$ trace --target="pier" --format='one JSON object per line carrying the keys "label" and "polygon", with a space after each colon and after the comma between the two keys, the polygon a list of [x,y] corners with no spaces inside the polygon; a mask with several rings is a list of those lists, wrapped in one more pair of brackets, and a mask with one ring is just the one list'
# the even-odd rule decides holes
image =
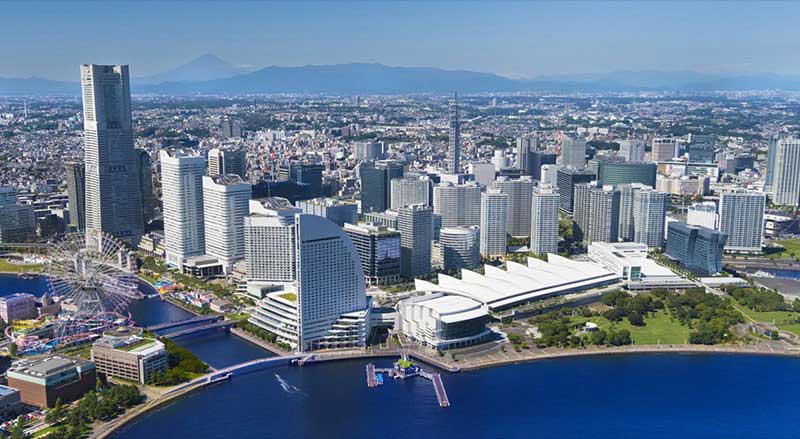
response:
{"label": "pier", "polygon": [[[395,368],[376,368],[374,364],[370,363],[365,366],[366,373],[367,387],[372,388],[377,387],[383,384],[383,376],[388,376],[395,379],[405,379],[419,376],[432,382],[435,394],[439,404],[443,408],[450,407],[450,402],[448,397],[440,374],[436,372],[431,373],[424,370],[405,359],[395,363]],[[406,362],[407,366],[403,366],[402,362]],[[382,373],[382,377],[377,375]]]}

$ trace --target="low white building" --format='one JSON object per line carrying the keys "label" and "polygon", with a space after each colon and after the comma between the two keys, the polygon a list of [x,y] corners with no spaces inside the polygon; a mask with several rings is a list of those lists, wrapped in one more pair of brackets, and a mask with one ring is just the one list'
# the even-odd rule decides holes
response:
{"label": "low white building", "polygon": [[693,283],[681,277],[669,269],[648,258],[648,248],[646,244],[630,242],[619,243],[593,242],[589,247],[588,256],[593,261],[612,271],[626,282],[629,289],[634,290],[643,290],[661,288],[683,288],[695,286]]}
{"label": "low white building", "polygon": [[403,335],[429,347],[439,350],[464,347],[479,343],[487,339],[492,332],[485,327],[488,320],[488,307],[480,302],[465,297],[435,292],[435,293],[403,300],[398,305],[398,315],[396,327]]}

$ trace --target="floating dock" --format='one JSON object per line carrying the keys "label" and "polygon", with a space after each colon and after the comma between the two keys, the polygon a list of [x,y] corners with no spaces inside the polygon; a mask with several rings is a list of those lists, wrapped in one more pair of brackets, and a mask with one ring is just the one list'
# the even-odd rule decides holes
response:
{"label": "floating dock", "polygon": [[371,388],[384,384],[384,377],[388,376],[394,379],[406,379],[418,376],[431,381],[440,407],[445,408],[451,405],[448,397],[440,374],[427,372],[415,365],[415,371],[409,373],[401,368],[376,368],[373,363],[366,364],[366,372],[367,386]]}

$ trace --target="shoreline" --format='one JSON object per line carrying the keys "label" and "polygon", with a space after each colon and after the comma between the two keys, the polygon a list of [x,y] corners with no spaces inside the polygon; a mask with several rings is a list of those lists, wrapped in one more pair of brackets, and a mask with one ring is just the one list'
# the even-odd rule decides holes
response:
{"label": "shoreline", "polygon": [[[441,361],[412,350],[405,353],[421,362],[455,374],[460,371],[475,371],[488,368],[507,366],[546,360],[570,359],[582,357],[666,354],[704,354],[800,357],[800,351],[760,349],[756,346],[680,345],[631,345],[618,347],[552,351],[498,361],[479,362],[475,364],[468,364],[460,362]],[[101,426],[90,434],[90,439],[106,439],[122,427],[167,403],[205,388],[209,383],[199,382],[193,386],[184,388],[176,392],[166,390],[162,395],[135,408],[107,424]],[[400,349],[369,352],[327,352],[319,353],[317,358],[307,363],[309,365],[336,361],[394,357],[402,354]],[[249,338],[257,339],[245,333],[246,337],[239,334],[235,334],[248,342],[253,342]],[[245,332],[237,328],[231,328],[241,332]],[[262,343],[253,343],[262,347]]]}

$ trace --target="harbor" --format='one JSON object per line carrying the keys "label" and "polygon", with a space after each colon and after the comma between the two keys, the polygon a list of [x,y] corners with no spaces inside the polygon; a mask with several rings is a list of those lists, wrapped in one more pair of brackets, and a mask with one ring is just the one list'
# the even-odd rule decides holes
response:
{"label": "harbor", "polygon": [[408,379],[419,376],[432,382],[435,394],[440,407],[445,408],[451,405],[440,374],[436,372],[427,372],[406,357],[405,356],[393,364],[393,368],[376,368],[375,364],[369,363],[365,366],[367,386],[370,388],[378,387],[384,384],[384,377],[388,377],[394,379]]}

